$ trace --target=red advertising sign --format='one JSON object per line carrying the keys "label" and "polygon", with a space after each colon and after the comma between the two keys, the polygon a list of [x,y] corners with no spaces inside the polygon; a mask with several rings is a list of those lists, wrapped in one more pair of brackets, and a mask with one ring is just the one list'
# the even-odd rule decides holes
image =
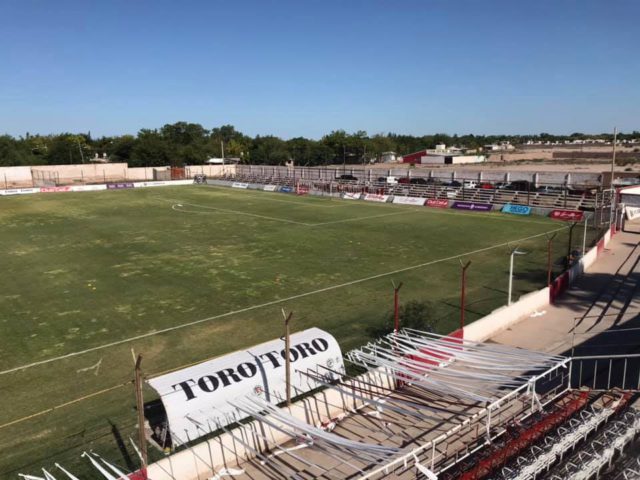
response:
{"label": "red advertising sign", "polygon": [[429,207],[438,208],[448,208],[448,200],[442,199],[428,199],[425,205]]}
{"label": "red advertising sign", "polygon": [[62,186],[60,187],[42,187],[40,188],[40,192],[44,193],[61,192],[67,192],[71,191],[71,186]]}
{"label": "red advertising sign", "polygon": [[305,195],[309,193],[309,188],[308,186],[304,186],[298,185],[296,190],[296,194],[299,195]]}
{"label": "red advertising sign", "polygon": [[578,222],[583,219],[583,211],[560,210],[556,209],[557,210],[552,210],[549,216],[553,219],[567,221],[573,221]]}

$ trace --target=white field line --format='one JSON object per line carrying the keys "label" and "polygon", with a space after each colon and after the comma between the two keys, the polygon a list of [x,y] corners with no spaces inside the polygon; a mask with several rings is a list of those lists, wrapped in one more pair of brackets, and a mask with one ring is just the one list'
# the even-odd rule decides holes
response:
{"label": "white field line", "polygon": [[[333,205],[319,205],[325,201],[326,201],[326,197],[321,197],[315,198],[307,196],[304,197],[306,201],[299,201],[287,200],[271,197],[275,195],[284,195],[280,193],[268,192],[263,192],[259,194],[251,194],[240,192],[236,195],[229,193],[215,192],[215,196],[231,198],[251,198],[281,203],[286,203],[304,207],[319,208],[339,208],[359,204],[358,202],[354,202],[350,203],[346,202],[333,202]],[[339,200],[341,199],[333,198],[333,200]],[[330,201],[333,197],[328,197]]]}
{"label": "white field line", "polygon": [[0,371],[0,375],[3,375],[70,358],[139,340],[211,321],[254,310],[275,305],[294,300],[358,284],[392,275],[425,267],[507,246],[511,244],[537,238],[568,228],[567,225],[550,231],[486,247],[479,249],[402,268],[338,284],[276,300],[231,311],[221,314],[162,329],[149,332],[105,344],[79,351],[23,365]]}
{"label": "white field line", "polygon": [[249,213],[209,206],[187,203],[173,204],[171,208],[175,211],[186,213],[206,214],[211,212],[202,212],[183,209],[183,206],[188,206],[218,211],[226,213],[245,215],[270,220],[310,227],[321,226],[369,219],[413,213],[417,212],[419,210],[406,210],[368,216],[355,217],[332,221],[317,223],[309,223],[299,222],[291,220]]}

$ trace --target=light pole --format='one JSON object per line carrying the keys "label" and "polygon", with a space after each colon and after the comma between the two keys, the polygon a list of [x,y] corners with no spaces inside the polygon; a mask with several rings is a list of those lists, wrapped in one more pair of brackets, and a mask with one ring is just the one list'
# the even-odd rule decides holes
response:
{"label": "light pole", "polygon": [[552,275],[552,242],[556,235],[555,232],[552,236],[547,235],[548,244],[547,242],[547,286],[551,285]]}
{"label": "light pole", "polygon": [[469,261],[464,265],[460,259],[461,270],[462,268],[461,283],[461,288],[460,311],[460,330],[464,329],[465,321],[465,302],[466,280],[466,272],[472,261]]}
{"label": "light pole", "polygon": [[397,333],[399,330],[399,291],[403,285],[403,282],[401,282],[396,287],[395,282],[391,281],[394,289],[394,333]]}
{"label": "light pole", "polygon": [[610,218],[609,224],[610,230],[613,223],[614,209],[615,190],[614,185],[614,175],[616,156],[617,132],[617,127],[614,127],[614,132],[612,153],[611,172],[610,189],[611,187],[610,208]]}
{"label": "light pole", "polygon": [[508,295],[508,305],[511,305],[512,301],[512,293],[513,279],[514,257],[516,255],[525,255],[528,253],[523,251],[519,251],[517,247],[511,251],[510,258],[510,270],[509,274]]}
{"label": "light pole", "polygon": [[289,408],[291,405],[291,373],[290,366],[291,362],[290,357],[290,322],[294,312],[290,312],[287,316],[284,309],[282,309],[282,314],[284,319],[285,333],[285,350],[286,354],[285,359],[285,372],[286,394],[286,404]]}

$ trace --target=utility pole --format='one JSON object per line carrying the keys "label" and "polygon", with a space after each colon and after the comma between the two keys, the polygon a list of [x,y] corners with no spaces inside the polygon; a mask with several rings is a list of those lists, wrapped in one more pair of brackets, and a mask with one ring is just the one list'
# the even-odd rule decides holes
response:
{"label": "utility pole", "polygon": [[225,156],[224,151],[224,142],[225,141],[221,140],[221,158],[223,159],[223,163],[224,165],[224,160]]}
{"label": "utility pole", "polygon": [[584,218],[584,230],[583,235],[582,252],[582,256],[584,256],[586,251],[587,228],[588,224],[588,218],[585,213]]}
{"label": "utility pole", "polygon": [[611,228],[613,222],[614,212],[615,189],[614,186],[614,174],[616,154],[617,136],[617,127],[614,127],[614,133],[612,155],[611,172],[610,189],[611,187],[610,208],[610,220],[609,224]]}
{"label": "utility pole", "polygon": [[145,431],[144,408],[144,404],[142,388],[142,377],[143,377],[141,368],[142,356],[138,354],[135,365],[135,387],[137,411],[138,415],[139,443],[142,461],[141,470],[146,479],[146,472],[148,461]]}
{"label": "utility pole", "polygon": [[570,227],[569,230],[569,234],[567,250],[566,265],[566,270],[568,270],[570,266],[571,250],[572,246],[573,230],[577,223],[573,222]]}
{"label": "utility pole", "polygon": [[291,377],[290,342],[290,322],[294,312],[290,312],[288,316],[282,308],[283,319],[284,317],[285,335],[285,372],[286,394],[286,404],[288,407],[291,406]]}
{"label": "utility pole", "polygon": [[461,282],[461,288],[460,311],[460,330],[464,329],[465,323],[465,301],[466,279],[466,272],[472,261],[469,261],[464,265],[460,259],[460,264],[462,269]]}
{"label": "utility pole", "polygon": [[394,333],[397,333],[399,330],[399,291],[403,285],[401,281],[397,287],[392,280],[392,284],[394,289]]}

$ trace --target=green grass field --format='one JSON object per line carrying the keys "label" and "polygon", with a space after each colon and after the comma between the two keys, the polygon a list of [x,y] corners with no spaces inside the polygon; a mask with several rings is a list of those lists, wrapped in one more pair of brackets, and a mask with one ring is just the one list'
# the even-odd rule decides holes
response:
{"label": "green grass field", "polygon": [[[346,351],[370,339],[372,330],[380,326],[392,308],[392,281],[404,283],[400,301],[417,300],[433,302],[438,331],[445,333],[456,328],[459,316],[459,257],[473,262],[468,272],[467,321],[473,321],[506,302],[509,242],[530,253],[516,259],[515,297],[546,284],[546,232],[558,230],[556,260],[567,252],[567,225],[542,218],[466,212],[198,186],[185,186],[88,193],[69,193],[0,198],[0,230],[2,277],[0,308],[0,478],[16,478],[17,472],[38,474],[38,466],[50,467],[56,461],[82,474],[81,450],[92,448],[124,467],[135,456],[127,438],[135,432],[135,401],[132,386],[132,350],[143,355],[146,375],[152,375],[278,337],[282,331],[281,308],[294,311],[293,331],[315,326],[331,331]],[[74,403],[29,418],[38,412],[88,396]],[[144,397],[153,399],[153,391],[147,390]]]}

